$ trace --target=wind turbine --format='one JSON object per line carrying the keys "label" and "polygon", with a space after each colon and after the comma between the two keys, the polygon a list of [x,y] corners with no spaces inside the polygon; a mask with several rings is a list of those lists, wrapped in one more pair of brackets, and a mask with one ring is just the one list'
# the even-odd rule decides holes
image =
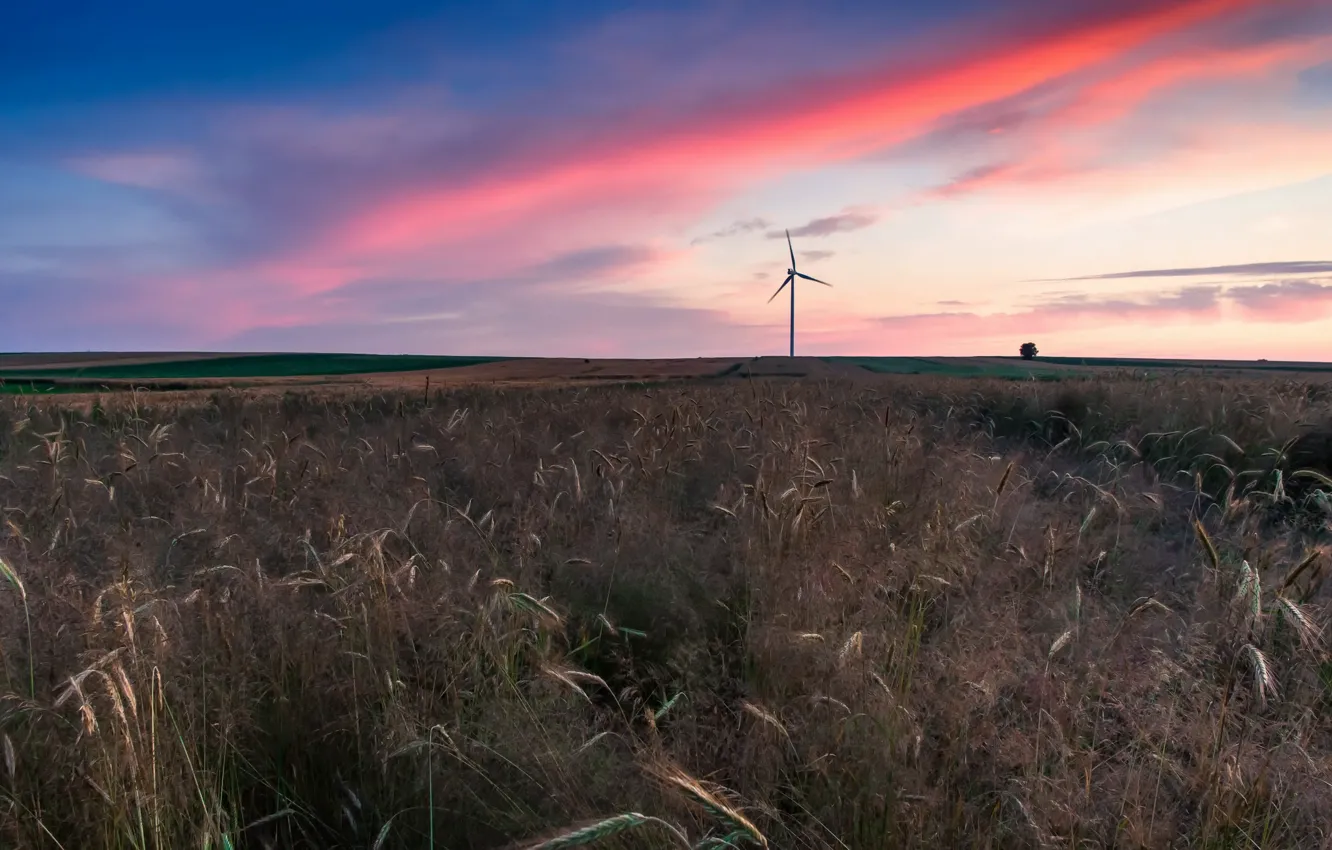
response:
{"label": "wind turbine", "polygon": [[795,279],[799,278],[818,283],[831,287],[832,285],[826,282],[804,274],[797,271],[794,252],[788,229],[786,235],[791,262],[791,266],[788,270],[788,274],[783,283],[770,298],[768,303],[772,302],[784,287],[790,286],[790,343],[789,356],[794,357],[795,311]]}

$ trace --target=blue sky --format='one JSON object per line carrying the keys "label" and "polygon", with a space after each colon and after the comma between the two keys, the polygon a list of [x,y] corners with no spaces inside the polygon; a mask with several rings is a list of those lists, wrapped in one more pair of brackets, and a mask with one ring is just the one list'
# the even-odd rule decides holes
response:
{"label": "blue sky", "polygon": [[837,285],[800,292],[800,349],[811,354],[1005,354],[1030,337],[1051,354],[1332,358],[1332,273],[1310,262],[1332,260],[1325,233],[1332,200],[1332,7],[1316,0],[1178,0],[1066,3],[951,1],[928,3],[285,3],[171,4],[78,3],[7,11],[0,42],[0,350],[301,349],[571,356],[677,356],[776,353],[785,349],[785,303],[765,303],[786,266],[780,230],[792,229],[803,268]]}

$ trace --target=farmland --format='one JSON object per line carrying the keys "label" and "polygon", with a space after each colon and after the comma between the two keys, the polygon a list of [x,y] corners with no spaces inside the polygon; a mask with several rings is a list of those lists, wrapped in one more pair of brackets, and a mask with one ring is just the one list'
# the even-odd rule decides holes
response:
{"label": "farmland", "polygon": [[[349,362],[286,360],[261,364],[182,357],[134,362],[0,362],[7,380],[167,382],[172,392],[14,395],[0,399],[0,753],[0,846],[29,848],[544,847],[1325,847],[1332,818],[1332,669],[1323,635],[1332,483],[1332,391],[1314,371],[1255,377],[1252,367],[1061,363],[979,358],[621,361]],[[1059,380],[1010,380],[1026,367],[1056,373]]]}
{"label": "farmland", "polygon": [[660,359],[593,359],[291,353],[227,354],[218,353],[0,354],[0,393],[17,394],[99,393],[134,389],[179,391],[192,389],[312,387],[400,387],[432,381],[436,386],[491,385],[534,386],[695,381],[743,378],[806,378],[860,380],[872,375],[919,375],[1016,380],[1045,380],[1125,374],[1144,376],[1191,374],[1233,377],[1278,377],[1323,380],[1332,377],[1332,364],[1253,361],[1201,361],[1041,357],[1031,361],[1013,357],[779,357]]}

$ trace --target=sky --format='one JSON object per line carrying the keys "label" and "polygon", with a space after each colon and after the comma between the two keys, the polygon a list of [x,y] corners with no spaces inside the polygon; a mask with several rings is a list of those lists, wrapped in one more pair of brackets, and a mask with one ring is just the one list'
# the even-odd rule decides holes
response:
{"label": "sky", "polygon": [[580,357],[754,356],[786,353],[789,301],[769,298],[790,265],[783,230],[790,230],[800,270],[834,285],[797,288],[797,353],[813,355],[1010,355],[1030,339],[1047,355],[1332,360],[1332,0],[958,0],[791,3],[787,0],[491,0],[487,3],[73,0],[62,4],[15,4],[0,14],[0,351],[123,350],[314,351]]}

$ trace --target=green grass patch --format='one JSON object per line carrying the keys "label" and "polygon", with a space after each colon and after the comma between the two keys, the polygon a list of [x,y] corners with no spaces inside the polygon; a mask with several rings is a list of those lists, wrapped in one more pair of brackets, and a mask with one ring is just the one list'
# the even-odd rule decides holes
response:
{"label": "green grass patch", "polygon": [[878,374],[932,375],[946,377],[1000,378],[1017,380],[1038,379],[1058,379],[1059,372],[1036,365],[998,365],[986,363],[966,362],[947,358],[885,357],[825,357],[826,362],[851,364]]}
{"label": "green grass patch", "polygon": [[291,377],[413,371],[462,367],[512,359],[496,357],[462,357],[407,355],[313,354],[299,353],[244,355],[72,368],[0,370],[0,379],[48,379],[57,378],[126,380]]}
{"label": "green grass patch", "polygon": [[0,395],[50,395],[67,394],[90,391],[84,385],[66,384],[60,384],[48,381],[16,380],[18,381],[0,381]]}
{"label": "green grass patch", "polygon": [[1271,361],[1216,360],[1212,361],[1164,359],[1125,358],[1038,357],[1033,361],[1024,361],[1018,356],[1002,358],[1017,363],[1021,362],[1042,363],[1064,366],[1080,366],[1110,368],[1145,369],[1174,369],[1220,371],[1244,370],[1250,371],[1323,373],[1332,371],[1332,364]]}

